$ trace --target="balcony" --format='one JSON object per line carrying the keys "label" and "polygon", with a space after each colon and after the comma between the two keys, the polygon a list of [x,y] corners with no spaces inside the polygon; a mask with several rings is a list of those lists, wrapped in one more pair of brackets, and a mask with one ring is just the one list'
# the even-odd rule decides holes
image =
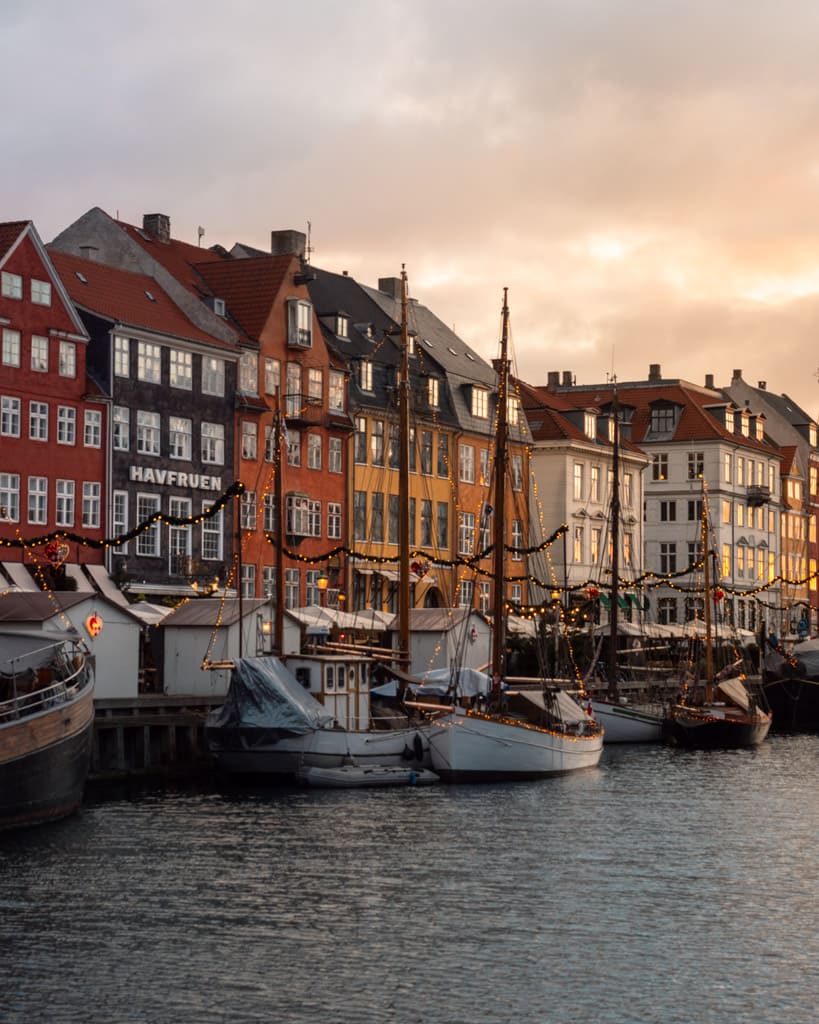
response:
{"label": "balcony", "polygon": [[285,418],[288,423],[293,425],[320,426],[324,420],[322,399],[299,393],[288,393],[284,395],[285,411]]}
{"label": "balcony", "polygon": [[749,485],[747,489],[747,502],[750,507],[755,508],[759,507],[770,501],[771,495],[770,488],[763,485]]}

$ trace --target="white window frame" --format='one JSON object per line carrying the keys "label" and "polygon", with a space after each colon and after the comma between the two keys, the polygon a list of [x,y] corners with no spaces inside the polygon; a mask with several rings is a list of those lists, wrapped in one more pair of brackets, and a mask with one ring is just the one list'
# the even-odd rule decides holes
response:
{"label": "white window frame", "polygon": [[57,411],[57,443],[63,445],[70,445],[72,446],[76,444],[76,408],[69,406],[58,406]]}
{"label": "white window frame", "polygon": [[175,348],[171,348],[169,366],[170,372],[169,387],[191,391],[193,386],[193,376],[192,353]]}
{"label": "white window frame", "polygon": [[48,478],[44,476],[28,476],[28,483],[27,522],[33,525],[46,525],[48,521]]}
{"label": "white window frame", "polygon": [[225,393],[225,361],[217,357],[203,356],[201,362],[201,389],[203,394],[222,397]]}
{"label": "white window frame", "polygon": [[137,379],[144,382],[157,384],[161,384],[161,345],[146,341],[137,341]]}
{"label": "white window frame", "polygon": [[47,372],[49,367],[49,338],[46,336],[33,334],[31,338],[31,355],[30,362],[31,370],[38,373]]}
{"label": "white window frame", "polygon": [[76,485],[74,480],[64,479],[57,479],[55,486],[55,526],[60,527],[74,527]]}
{"label": "white window frame", "polygon": [[77,374],[77,359],[76,344],[70,341],[60,340],[59,344],[58,363],[58,370],[59,376],[67,378],[76,378]]}
{"label": "white window frame", "polygon": [[98,529],[101,524],[101,483],[92,481],[84,481],[82,499],[82,527],[90,529]]}
{"label": "white window frame", "polygon": [[30,401],[29,406],[29,439],[37,441],[47,441],[49,432],[49,407],[47,403],[36,401]]}
{"label": "white window frame", "polygon": [[84,418],[83,443],[85,447],[96,448],[101,448],[102,442],[102,412],[98,410],[84,409]]}
{"label": "white window frame", "polygon": [[2,365],[19,368],[21,365],[21,332],[8,328],[3,328],[2,335]]}
{"label": "white window frame", "polygon": [[192,458],[192,419],[184,417],[171,415],[169,419],[169,447],[168,456],[172,459],[182,460],[190,462]]}
{"label": "white window frame", "polygon": [[22,300],[23,296],[23,281],[22,276],[8,271],[2,271],[1,279],[2,283],[0,290],[3,297],[13,299]]}
{"label": "white window frame", "polygon": [[50,282],[32,278],[30,284],[31,303],[35,305],[46,306],[51,306],[51,298],[52,288]]}

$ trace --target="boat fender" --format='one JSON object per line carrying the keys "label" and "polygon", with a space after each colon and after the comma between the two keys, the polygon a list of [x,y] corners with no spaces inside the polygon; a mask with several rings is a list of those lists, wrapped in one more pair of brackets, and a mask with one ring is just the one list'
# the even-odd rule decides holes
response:
{"label": "boat fender", "polygon": [[417,781],[417,775],[415,771],[410,771],[409,776],[409,785],[416,785]]}
{"label": "boat fender", "polygon": [[413,742],[413,747],[415,758],[419,762],[423,760],[424,753],[423,742],[419,734],[416,732]]}

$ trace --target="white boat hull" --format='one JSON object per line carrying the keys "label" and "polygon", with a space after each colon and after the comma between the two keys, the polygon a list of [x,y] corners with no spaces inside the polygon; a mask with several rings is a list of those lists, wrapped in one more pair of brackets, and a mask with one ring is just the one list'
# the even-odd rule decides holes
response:
{"label": "white boat hull", "polygon": [[595,767],[601,758],[603,739],[599,732],[547,730],[471,713],[460,707],[430,722],[429,743],[433,770],[446,782],[471,781],[512,781],[557,775]]}
{"label": "white boat hull", "polygon": [[329,728],[323,728],[301,735],[284,736],[253,744],[248,733],[238,732],[211,745],[211,750],[220,767],[232,774],[263,774],[293,776],[301,767],[337,768],[351,759],[361,767],[374,766],[430,767],[429,745],[423,729],[417,728],[391,730],[351,731]]}
{"label": "white boat hull", "polygon": [[626,743],[661,742],[663,738],[664,711],[660,706],[654,709],[633,705],[625,705],[604,700],[592,698],[591,702],[593,713],[604,729],[604,738],[606,743]]}

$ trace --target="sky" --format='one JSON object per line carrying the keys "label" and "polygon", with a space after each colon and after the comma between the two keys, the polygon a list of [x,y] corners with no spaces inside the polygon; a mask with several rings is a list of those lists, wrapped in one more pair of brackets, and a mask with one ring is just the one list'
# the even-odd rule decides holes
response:
{"label": "sky", "polygon": [[174,237],[207,245],[243,242],[267,250],[272,229],[310,230],[313,263],[369,284],[407,268],[410,290],[487,360],[497,355],[503,287],[508,287],[515,370],[531,384],[545,383],[548,370],[571,371],[578,384],[645,379],[650,364],[660,364],[663,377],[727,385],[735,368],[748,381],[788,395],[813,417],[819,417],[819,4],[809,0],[465,0],[87,0],[3,0],[0,70],[4,153],[0,165],[0,220],[32,219],[46,242],[94,205],[137,225],[145,213],[168,213]]}

